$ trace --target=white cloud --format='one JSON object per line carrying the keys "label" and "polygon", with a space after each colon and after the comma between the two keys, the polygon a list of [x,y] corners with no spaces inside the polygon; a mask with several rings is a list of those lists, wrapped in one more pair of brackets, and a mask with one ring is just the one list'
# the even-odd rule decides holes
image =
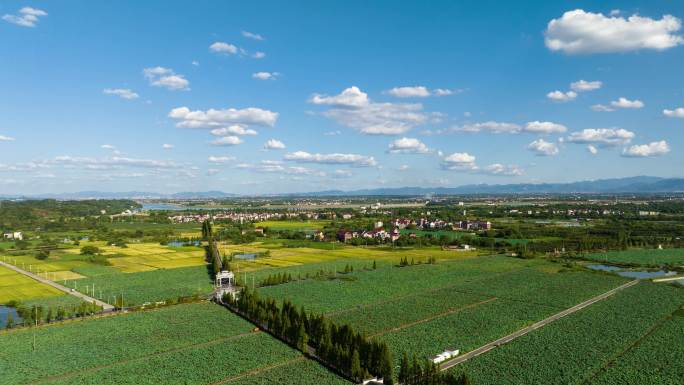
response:
{"label": "white cloud", "polygon": [[56,164],[68,165],[82,167],[95,170],[102,169],[106,169],[114,167],[122,167],[126,166],[131,167],[151,168],[164,169],[174,169],[182,167],[182,166],[172,161],[165,160],[141,159],[116,156],[102,159],[83,157],[74,157],[66,155],[55,157],[53,162]]}
{"label": "white cloud", "polygon": [[139,95],[133,91],[129,89],[115,89],[107,88],[103,90],[104,95],[105,94],[111,95],[115,95],[128,100],[136,99],[140,96]]}
{"label": "white cloud", "polygon": [[377,165],[376,160],[372,157],[362,155],[354,154],[333,153],[329,154],[311,153],[303,151],[297,151],[293,153],[289,153],[284,156],[284,160],[295,161],[305,163],[336,164],[347,164],[359,167],[372,167]]}
{"label": "white cloud", "polygon": [[415,97],[427,97],[431,95],[430,91],[426,87],[422,86],[405,86],[401,87],[396,87],[386,91],[386,93],[393,96],[402,98]]}
{"label": "white cloud", "polygon": [[673,110],[665,109],[663,111],[663,115],[667,117],[680,118],[684,118],[684,107],[680,107]]}
{"label": "white cloud", "polygon": [[498,163],[491,164],[484,167],[479,167],[476,163],[476,157],[467,153],[454,153],[447,156],[442,159],[441,167],[446,170],[464,171],[466,172],[502,176],[518,176],[523,174],[523,170],[514,165],[505,165]]}
{"label": "white cloud", "polygon": [[639,109],[644,107],[644,103],[642,101],[638,100],[629,100],[623,97],[621,97],[616,101],[611,101],[611,106],[615,108],[632,109]]}
{"label": "white cloud", "polygon": [[401,87],[395,87],[389,90],[385,91],[386,94],[397,97],[402,98],[422,98],[432,96],[444,96],[453,95],[461,90],[455,90],[440,88],[435,89],[431,90],[424,86],[403,86]]}
{"label": "white cloud", "polygon": [[194,66],[200,66],[200,62],[196,60],[194,60],[190,63]]}
{"label": "white cloud", "polygon": [[253,78],[260,80],[274,80],[280,76],[280,73],[276,72],[257,72],[252,74],[252,78]]}
{"label": "white cloud", "polygon": [[6,21],[20,26],[27,27],[35,27],[40,17],[44,17],[48,15],[48,13],[42,10],[29,7],[24,7],[19,10],[17,15],[10,14],[6,14],[1,18]]}
{"label": "white cloud", "polygon": [[172,69],[156,66],[158,67],[151,67],[143,69],[143,74],[152,86],[161,87],[171,90],[189,90],[189,81],[182,75],[175,74]]}
{"label": "white cloud", "polygon": [[520,125],[512,123],[491,121],[485,121],[487,122],[475,123],[470,123],[459,126],[453,127],[446,131],[441,132],[439,133],[456,132],[461,132],[476,133],[481,131],[485,131],[493,133],[510,133],[512,134],[519,133],[522,129]]}
{"label": "white cloud", "polygon": [[259,164],[245,163],[241,163],[236,165],[235,167],[241,169],[253,170],[254,171],[266,173],[281,173],[295,175],[306,175],[322,177],[326,176],[326,173],[322,171],[299,166],[285,166],[282,161],[262,160]]}
{"label": "white cloud", "polygon": [[443,158],[442,163],[442,167],[449,170],[475,170],[478,168],[475,162],[476,158],[468,153],[453,153]]}
{"label": "white cloud", "polygon": [[591,144],[602,146],[607,146],[624,145],[630,143],[635,135],[633,132],[620,128],[599,128],[597,129],[585,129],[581,131],[572,133],[565,139],[571,143]]}
{"label": "white cloud", "polygon": [[314,94],[308,102],[318,105],[326,105],[334,107],[323,112],[323,116],[330,118],[345,126],[355,129],[365,134],[374,135],[397,135],[405,133],[414,127],[436,119],[439,114],[427,114],[422,111],[422,104],[394,103],[380,103],[372,102],[365,93],[357,87],[353,86],[336,95],[332,96]]}
{"label": "white cloud", "polygon": [[322,134],[325,136],[334,136],[341,135],[341,131],[337,130],[333,131],[329,131]]}
{"label": "white cloud", "polygon": [[174,145],[172,144],[168,144],[164,143],[166,144],[162,144],[162,148],[165,149],[173,149],[174,147]]}
{"label": "white cloud", "polygon": [[670,148],[668,144],[665,140],[660,140],[662,141],[652,142],[648,144],[638,145],[634,145],[624,149],[621,156],[628,157],[652,157],[664,155],[670,152]]}
{"label": "white cloud", "polygon": [[549,134],[556,133],[562,133],[567,131],[567,127],[561,124],[551,122],[547,121],[533,121],[526,124],[523,130],[524,132],[535,133]]}
{"label": "white cloud", "polygon": [[9,136],[1,135],[0,136],[0,142],[8,142],[13,141],[16,139],[14,138]]}
{"label": "white cloud", "polygon": [[407,153],[422,154],[427,153],[431,150],[423,143],[417,139],[404,137],[403,138],[395,140],[389,144],[388,152],[393,154],[402,153]]}
{"label": "white cloud", "polygon": [[572,11],[565,12],[561,18],[550,21],[545,32],[545,44],[551,51],[561,51],[568,54],[610,53],[632,51],[644,49],[665,50],[684,43],[684,37],[674,34],[681,29],[681,20],[671,15],[664,15],[660,20],[634,15],[627,18],[617,16],[609,17],[605,16],[601,13],[586,12],[580,8]]}
{"label": "white cloud", "polygon": [[233,156],[209,156],[208,159],[209,162],[219,164],[223,164],[230,163],[236,160],[237,159]]}
{"label": "white cloud", "polygon": [[252,53],[252,58],[257,59],[261,59],[265,57],[266,55],[265,53],[260,51],[256,51],[253,55]]}
{"label": "white cloud", "polygon": [[593,145],[588,145],[587,148],[587,150],[590,154],[595,155],[598,153],[598,149]]}
{"label": "white cloud", "polygon": [[244,37],[249,38],[255,40],[261,41],[265,40],[263,36],[259,34],[250,32],[248,31],[243,31],[241,32]]}
{"label": "white cloud", "polygon": [[271,150],[276,150],[285,149],[286,147],[284,143],[278,140],[274,139],[269,139],[264,145],[264,149]]}
{"label": "white cloud", "polygon": [[595,104],[590,107],[593,111],[600,112],[611,112],[615,111],[615,109],[611,107],[605,105],[599,104]]}
{"label": "white cloud", "polygon": [[348,178],[353,176],[353,174],[351,170],[336,169],[332,174],[331,176],[335,178]]}
{"label": "white cloud", "polygon": [[206,173],[207,176],[213,176],[219,173],[220,173],[221,169],[209,168]]}
{"label": "white cloud", "polygon": [[409,166],[404,164],[404,165],[399,166],[397,170],[400,171],[406,171],[410,169],[410,167]]}
{"label": "white cloud", "polygon": [[368,95],[355,86],[345,89],[342,93],[332,96],[317,94],[312,95],[309,102],[318,105],[328,105],[336,107],[357,108],[367,106],[370,102]]}
{"label": "white cloud", "polygon": [[259,126],[273,126],[278,118],[278,113],[267,110],[252,107],[243,109],[236,109],[232,108],[226,109],[211,109],[204,111],[200,110],[192,111],[187,107],[179,107],[171,110],[168,116],[173,119],[180,120],[175,126],[183,128],[214,128],[224,126],[228,124],[261,125]]}
{"label": "white cloud", "polygon": [[516,165],[504,165],[499,163],[495,163],[484,167],[480,170],[480,174],[481,173],[498,176],[520,176],[524,174],[524,171]]}
{"label": "white cloud", "polygon": [[546,96],[553,101],[558,102],[568,102],[573,100],[577,97],[577,93],[573,91],[562,92],[562,91],[557,90],[555,91],[549,92]]}
{"label": "white cloud", "polygon": [[528,144],[527,148],[531,151],[533,151],[536,155],[541,156],[553,156],[558,154],[559,150],[556,144],[549,142],[547,142],[542,139],[538,139]]}
{"label": "white cloud", "polygon": [[600,81],[592,81],[578,80],[580,81],[572,82],[570,86],[573,91],[579,92],[583,92],[596,90],[601,88],[602,86],[602,82]]}
{"label": "white cloud", "polygon": [[232,146],[237,145],[243,143],[243,141],[240,137],[236,136],[226,136],[215,139],[211,143],[212,145],[219,146]]}
{"label": "white cloud", "polygon": [[116,147],[110,144],[104,144],[100,146],[102,149],[115,150],[116,148]]}
{"label": "white cloud", "polygon": [[225,127],[217,128],[210,131],[211,134],[215,136],[224,136],[235,135],[244,136],[246,135],[253,136],[258,134],[258,132],[252,129],[247,128],[245,125],[239,124],[236,124]]}
{"label": "white cloud", "polygon": [[238,48],[235,46],[231,44],[224,42],[215,42],[208,47],[211,52],[230,55],[239,53],[238,52]]}

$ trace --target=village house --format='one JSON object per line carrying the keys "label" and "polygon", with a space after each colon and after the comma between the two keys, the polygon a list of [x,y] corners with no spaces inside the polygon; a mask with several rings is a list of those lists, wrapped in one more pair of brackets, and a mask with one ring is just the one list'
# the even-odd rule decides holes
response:
{"label": "village house", "polygon": [[12,232],[4,233],[3,236],[4,239],[15,240],[23,240],[23,233],[19,231],[14,231],[16,232]]}

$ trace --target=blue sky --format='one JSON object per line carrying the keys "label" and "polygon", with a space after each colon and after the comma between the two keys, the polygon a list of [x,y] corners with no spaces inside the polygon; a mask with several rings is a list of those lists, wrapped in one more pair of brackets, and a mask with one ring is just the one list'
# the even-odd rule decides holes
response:
{"label": "blue sky", "polygon": [[64,192],[88,190],[172,192],[218,190],[239,193],[267,193],[407,186],[453,186],[475,183],[558,182],[639,175],[682,176],[679,165],[684,164],[684,82],[680,67],[684,60],[683,4],[671,1],[569,2],[399,2],[393,1],[299,2],[177,1],[162,2],[4,1],[0,4],[0,101],[0,194]]}

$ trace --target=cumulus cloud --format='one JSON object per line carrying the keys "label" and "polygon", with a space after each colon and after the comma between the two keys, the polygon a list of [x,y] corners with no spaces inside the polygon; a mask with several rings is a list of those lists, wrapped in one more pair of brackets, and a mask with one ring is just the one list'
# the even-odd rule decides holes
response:
{"label": "cumulus cloud", "polygon": [[457,92],[459,90],[455,90],[439,88],[431,90],[424,86],[403,86],[401,87],[395,87],[389,90],[385,91],[386,94],[396,97],[403,98],[423,98],[431,96],[446,96],[451,95]]}
{"label": "cumulus cloud", "polygon": [[229,55],[233,55],[238,53],[238,49],[239,48],[234,45],[224,42],[215,42],[209,46],[209,50],[214,53],[224,54]]}
{"label": "cumulus cloud", "polygon": [[49,14],[42,10],[30,7],[22,7],[18,12],[18,14],[6,14],[2,16],[2,19],[8,22],[24,27],[28,27],[30,28],[35,27],[41,17],[45,17]]}
{"label": "cumulus cloud", "polygon": [[442,168],[450,170],[476,170],[477,166],[475,162],[476,160],[475,156],[469,154],[465,152],[461,153],[456,152],[458,153],[453,153],[447,156],[442,159]]}
{"label": "cumulus cloud", "polygon": [[129,100],[138,99],[139,95],[133,91],[129,89],[123,89],[119,88],[115,89],[107,88],[103,90],[103,93],[109,95],[115,95],[120,97],[121,98]]}
{"label": "cumulus cloud", "polygon": [[174,147],[174,145],[172,144],[168,144],[164,143],[166,144],[162,144],[162,148],[165,149],[173,149]]}
{"label": "cumulus cloud", "polygon": [[265,72],[261,71],[263,72],[257,72],[252,74],[252,78],[254,78],[260,80],[274,80],[281,75],[277,72]]}
{"label": "cumulus cloud", "polygon": [[559,150],[556,144],[549,142],[547,142],[542,139],[538,139],[528,144],[527,148],[538,156],[553,156],[558,154]]}
{"label": "cumulus cloud", "polygon": [[642,101],[638,100],[629,100],[623,97],[621,97],[616,101],[611,101],[610,105],[615,108],[632,109],[639,109],[644,107],[644,103]]}
{"label": "cumulus cloud", "polygon": [[168,116],[173,119],[178,120],[177,127],[184,128],[213,128],[236,124],[250,125],[273,126],[278,118],[278,113],[267,110],[252,107],[243,109],[237,109],[233,108],[225,109],[211,109],[204,111],[200,110],[192,111],[187,107],[179,107],[171,110]]}
{"label": "cumulus cloud", "polygon": [[0,135],[0,142],[8,142],[16,140],[14,139],[16,138],[8,136],[2,135]]}
{"label": "cumulus cloud", "polygon": [[499,163],[495,163],[484,167],[480,170],[481,173],[498,176],[520,176],[524,174],[524,170],[515,165],[504,165]]}
{"label": "cumulus cloud", "polygon": [[265,40],[263,36],[259,34],[243,30],[242,32],[241,32],[244,37],[255,40],[260,41],[261,41]]}
{"label": "cumulus cloud", "polygon": [[255,59],[261,59],[265,57],[266,55],[265,53],[260,51],[256,51],[255,53],[250,56]]}
{"label": "cumulus cloud", "polygon": [[596,129],[585,129],[581,131],[571,133],[566,139],[568,142],[584,144],[592,144],[605,147],[609,146],[624,145],[630,143],[635,135],[633,132],[620,128],[598,128]]}
{"label": "cumulus cloud", "polygon": [[590,154],[595,155],[598,153],[598,149],[593,145],[588,145],[587,148],[587,150]]}
{"label": "cumulus cloud", "polygon": [[403,138],[395,140],[389,144],[388,152],[393,154],[402,153],[407,153],[422,154],[430,152],[429,148],[423,143],[417,139],[404,137]]}
{"label": "cumulus cloud", "polygon": [[237,159],[233,156],[209,156],[208,159],[209,162],[217,164],[225,164],[230,163],[236,160]]}
{"label": "cumulus cloud", "polygon": [[240,137],[236,136],[224,136],[211,141],[211,144],[217,146],[232,146],[237,145],[243,143],[243,141]]}
{"label": "cumulus cloud", "polygon": [[177,74],[171,69],[158,66],[156,67],[151,67],[143,69],[143,74],[152,86],[165,88],[169,90],[189,90],[189,81],[182,75]]}
{"label": "cumulus cloud", "polygon": [[304,163],[336,164],[347,164],[358,167],[372,167],[378,165],[374,157],[354,154],[333,153],[329,154],[311,153],[303,151],[297,151],[295,152],[286,154],[284,157],[285,160],[294,161]]}
{"label": "cumulus cloud", "polygon": [[346,89],[340,94],[331,96],[318,94],[314,94],[308,101],[313,104],[331,106],[329,110],[322,112],[323,116],[330,118],[345,126],[355,129],[365,134],[376,135],[397,135],[402,134],[419,125],[426,123],[437,116],[436,114],[427,114],[423,112],[423,106],[419,104],[397,103],[379,103],[371,101],[366,93],[362,92],[358,87],[353,86]]}
{"label": "cumulus cloud", "polygon": [[673,110],[665,109],[663,111],[663,115],[667,117],[678,118],[684,118],[684,107],[680,107]]}
{"label": "cumulus cloud", "polygon": [[562,92],[562,91],[557,90],[555,91],[550,92],[546,95],[548,99],[549,99],[556,102],[568,102],[573,100],[577,98],[577,93],[573,91]]}
{"label": "cumulus cloud", "polygon": [[114,150],[117,148],[113,145],[109,144],[104,144],[100,146],[103,149]]}
{"label": "cumulus cloud", "polygon": [[625,52],[646,49],[665,50],[684,43],[684,38],[676,33],[681,29],[681,20],[671,15],[665,15],[660,19],[654,19],[637,15],[633,15],[627,18],[617,16],[606,16],[601,13],[587,12],[581,9],[571,11],[565,12],[561,17],[550,21],[545,32],[545,44],[550,50],[563,52],[567,54],[583,54]]}
{"label": "cumulus cloud", "polygon": [[524,132],[545,134],[560,133],[567,131],[567,127],[561,124],[556,123],[547,121],[533,121],[526,124],[523,130]]}
{"label": "cumulus cloud", "polygon": [[269,139],[264,145],[264,149],[269,150],[276,150],[285,149],[286,147],[284,143],[276,139]]}
{"label": "cumulus cloud", "polygon": [[570,86],[573,91],[580,92],[584,92],[596,90],[602,87],[602,81],[594,81],[578,80],[580,81],[573,82]]}
{"label": "cumulus cloud", "polygon": [[664,155],[670,152],[670,148],[668,144],[664,139],[660,141],[652,142],[648,144],[637,145],[633,145],[623,150],[622,156],[627,157],[654,157]]}
{"label": "cumulus cloud", "polygon": [[210,131],[211,134],[215,136],[223,136],[236,135],[243,136],[247,135],[251,136],[259,134],[258,132],[252,129],[247,128],[245,125],[239,124],[236,124],[225,127],[217,128]]}

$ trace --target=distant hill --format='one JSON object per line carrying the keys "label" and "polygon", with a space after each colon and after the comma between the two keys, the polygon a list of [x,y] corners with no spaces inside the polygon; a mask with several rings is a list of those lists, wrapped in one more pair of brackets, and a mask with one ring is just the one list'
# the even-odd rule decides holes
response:
{"label": "distant hill", "polygon": [[566,183],[549,183],[499,184],[478,184],[453,187],[409,187],[364,189],[348,191],[334,190],[285,194],[234,194],[218,191],[165,193],[143,192],[108,192],[88,191],[58,194],[47,194],[20,196],[0,196],[0,199],[9,199],[24,198],[33,199],[42,198],[65,199],[193,199],[226,198],[245,196],[299,196],[304,197],[345,196],[419,196],[431,194],[436,195],[513,194],[595,194],[628,193],[642,194],[647,193],[673,193],[684,192],[684,178],[664,178],[648,176],[637,176],[624,178],[604,179]]}

